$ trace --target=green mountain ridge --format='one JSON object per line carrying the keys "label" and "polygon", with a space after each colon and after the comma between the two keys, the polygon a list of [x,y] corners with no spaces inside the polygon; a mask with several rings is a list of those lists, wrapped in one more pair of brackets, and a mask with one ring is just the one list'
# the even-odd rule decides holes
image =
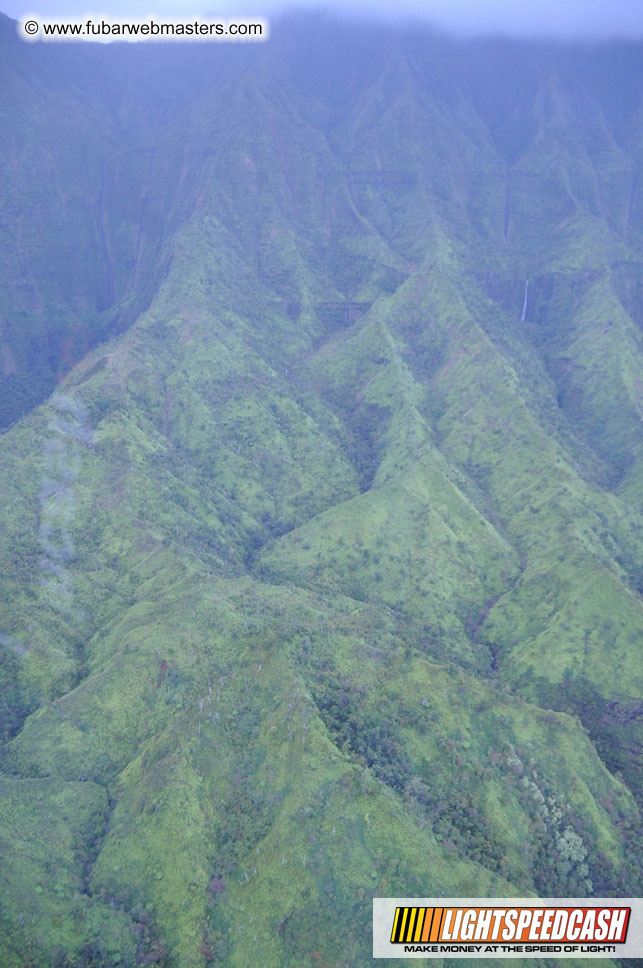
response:
{"label": "green mountain ridge", "polygon": [[2,102],[7,181],[0,214],[4,362],[0,643],[0,843],[4,885],[0,895],[0,965],[17,966],[363,965],[370,962],[372,896],[634,896],[640,892],[642,542],[641,386],[642,370],[641,48],[631,44],[592,49],[353,28],[318,17],[294,17],[274,26],[270,43],[227,51],[21,46],[9,21],[0,22],[0,71],[13,82]]}

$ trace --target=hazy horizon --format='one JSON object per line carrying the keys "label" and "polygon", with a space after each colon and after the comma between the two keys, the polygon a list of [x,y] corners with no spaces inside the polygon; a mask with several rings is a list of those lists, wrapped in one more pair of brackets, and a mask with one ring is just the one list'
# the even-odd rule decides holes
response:
{"label": "hazy horizon", "polygon": [[276,17],[291,11],[327,11],[355,18],[364,17],[365,22],[381,21],[401,25],[410,21],[420,21],[461,35],[496,34],[515,37],[597,41],[620,38],[643,39],[643,20],[639,4],[628,0],[590,0],[582,3],[578,0],[561,5],[554,0],[532,0],[517,6],[509,0],[493,0],[482,7],[474,0],[402,0],[394,5],[369,3],[365,0],[332,0],[326,3],[279,0],[251,0],[243,4],[205,0],[190,2],[136,0],[126,4],[119,1],[92,5],[81,0],[6,0],[1,9],[7,16],[17,19],[31,13],[49,17],[72,18],[88,13],[133,19],[151,16],[179,19],[200,16]]}

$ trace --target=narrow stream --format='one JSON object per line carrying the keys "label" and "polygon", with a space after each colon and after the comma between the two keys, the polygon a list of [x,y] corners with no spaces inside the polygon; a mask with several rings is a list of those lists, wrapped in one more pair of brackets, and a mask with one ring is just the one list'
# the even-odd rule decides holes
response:
{"label": "narrow stream", "polygon": [[528,302],[528,291],[529,281],[527,278],[525,286],[524,299],[521,317],[521,322],[525,321]]}
{"label": "narrow stream", "polygon": [[99,202],[98,223],[98,233],[104,260],[107,271],[108,302],[107,305],[110,306],[114,304],[114,276],[113,267],[106,240],[104,230],[105,200],[106,179],[107,167],[110,158],[115,156],[110,156],[104,160],[102,172],[101,187]]}

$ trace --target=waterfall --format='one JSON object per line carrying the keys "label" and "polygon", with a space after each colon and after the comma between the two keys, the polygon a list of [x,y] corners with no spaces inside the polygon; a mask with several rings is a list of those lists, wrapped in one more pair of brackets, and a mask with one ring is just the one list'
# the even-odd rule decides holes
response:
{"label": "waterfall", "polygon": [[525,321],[528,301],[528,291],[529,281],[527,278],[525,286],[524,299],[521,317],[521,322]]}

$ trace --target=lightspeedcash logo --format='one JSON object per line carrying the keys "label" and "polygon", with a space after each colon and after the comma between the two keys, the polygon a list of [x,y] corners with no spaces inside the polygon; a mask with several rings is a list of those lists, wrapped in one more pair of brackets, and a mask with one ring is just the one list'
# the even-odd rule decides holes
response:
{"label": "lightspeedcash logo", "polygon": [[420,899],[380,899],[373,901],[373,953],[374,957],[513,957],[640,957],[643,953],[643,901],[639,899]]}

